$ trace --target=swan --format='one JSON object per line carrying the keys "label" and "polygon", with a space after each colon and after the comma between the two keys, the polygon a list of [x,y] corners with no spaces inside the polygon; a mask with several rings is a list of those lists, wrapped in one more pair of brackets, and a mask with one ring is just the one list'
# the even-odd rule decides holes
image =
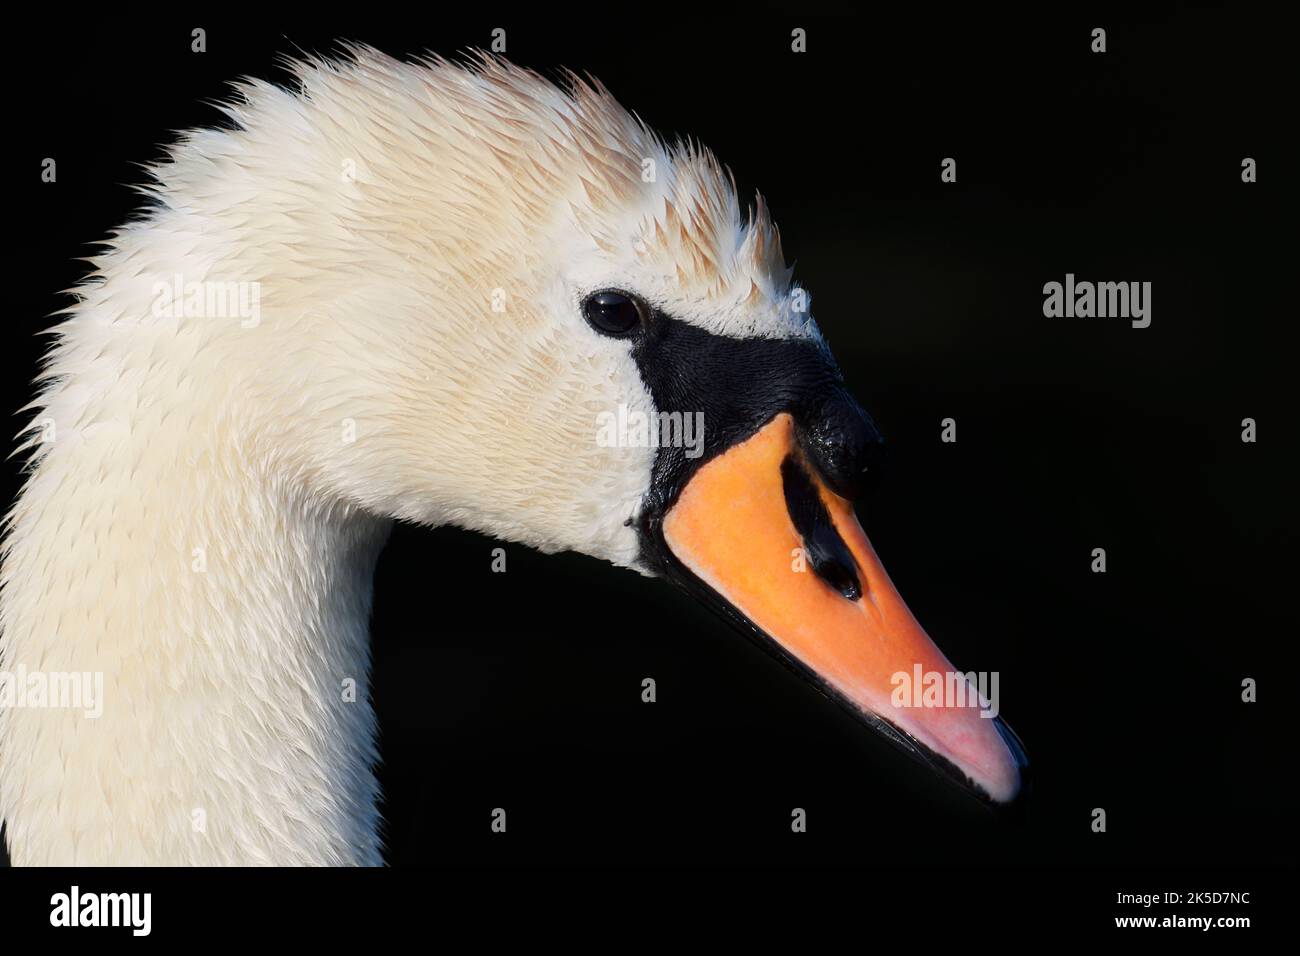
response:
{"label": "swan", "polygon": [[[726,170],[700,145],[664,142],[598,84],[572,75],[557,83],[489,55],[404,61],[352,44],[336,55],[290,60],[291,85],[242,80],[224,105],[229,128],[188,131],[150,171],[147,209],[107,239],[57,326],[19,447],[28,456],[25,483],[6,520],[0,587],[1,665],[8,676],[95,675],[103,681],[101,714],[55,704],[0,707],[0,810],[15,865],[380,865],[375,717],[368,699],[368,630],[374,565],[394,521],[461,526],[545,551],[573,550],[676,583],[711,604],[876,729],[992,805],[1011,804],[1021,789],[1024,754],[1006,726],[969,707],[893,707],[890,674],[954,671],[899,598],[856,519],[852,504],[879,466],[880,434],[851,396],[781,252],[778,233],[762,200],[746,211]],[[703,443],[596,439],[600,417],[648,423],[702,414]]]}

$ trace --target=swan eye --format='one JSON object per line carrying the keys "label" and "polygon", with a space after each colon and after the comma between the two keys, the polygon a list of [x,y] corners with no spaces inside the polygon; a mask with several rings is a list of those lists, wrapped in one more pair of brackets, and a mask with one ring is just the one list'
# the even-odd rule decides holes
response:
{"label": "swan eye", "polygon": [[641,325],[646,310],[644,304],[632,297],[618,291],[602,291],[591,294],[583,303],[583,309],[586,320],[595,329],[605,334],[616,336],[628,335]]}

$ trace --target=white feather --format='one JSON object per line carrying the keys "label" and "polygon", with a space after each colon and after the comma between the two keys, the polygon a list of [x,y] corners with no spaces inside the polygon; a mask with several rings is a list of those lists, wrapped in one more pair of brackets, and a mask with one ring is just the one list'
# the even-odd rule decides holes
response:
{"label": "white feather", "polygon": [[[188,132],[152,172],[154,208],[113,235],[57,332],[27,443],[33,470],[7,521],[0,600],[1,663],[8,672],[103,672],[105,700],[98,720],[70,708],[0,708],[0,807],[15,864],[378,864],[374,718],[368,700],[368,621],[374,563],[393,519],[464,526],[545,550],[574,549],[635,568],[634,518],[649,484],[653,448],[601,447],[595,417],[618,407],[655,412],[625,344],[589,330],[575,303],[602,285],[631,289],[720,335],[817,336],[810,318],[789,308],[788,276],[767,214],[744,218],[728,177],[705,150],[664,145],[599,87],[573,80],[567,91],[500,61],[403,63],[359,46],[341,60],[293,63],[298,90],[245,81],[226,110],[239,129]],[[256,283],[260,320],[158,314],[158,283]],[[343,701],[345,680],[358,682],[356,703]]]}

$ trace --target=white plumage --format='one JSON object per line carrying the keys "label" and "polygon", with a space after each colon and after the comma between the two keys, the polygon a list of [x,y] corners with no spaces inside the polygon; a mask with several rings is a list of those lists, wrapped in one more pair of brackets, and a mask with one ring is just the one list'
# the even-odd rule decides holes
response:
{"label": "white plumage", "polygon": [[[240,128],[185,133],[145,190],[157,204],[111,238],[58,330],[27,442],[33,469],[7,524],[0,607],[4,669],[104,673],[105,702],[98,720],[70,708],[0,708],[0,807],[15,864],[378,864],[374,718],[366,697],[372,568],[393,519],[464,526],[549,551],[569,548],[635,568],[638,540],[629,526],[649,485],[653,448],[603,447],[596,441],[596,416],[620,407],[655,412],[625,344],[599,336],[583,323],[576,303],[593,288],[627,288],[714,332],[735,336],[817,337],[807,312],[793,312],[776,233],[762,209],[746,219],[728,177],[705,150],[661,143],[600,87],[573,79],[568,90],[500,61],[402,63],[360,46],[340,60],[295,62],[296,90],[245,81],[225,110]],[[183,282],[255,284],[259,317],[177,315],[158,308],[159,285]],[[358,682],[357,702],[343,700],[346,680]]]}

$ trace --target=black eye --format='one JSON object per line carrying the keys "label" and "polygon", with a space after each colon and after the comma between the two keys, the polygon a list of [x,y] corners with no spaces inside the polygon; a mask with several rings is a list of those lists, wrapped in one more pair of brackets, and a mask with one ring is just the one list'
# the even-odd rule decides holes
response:
{"label": "black eye", "polygon": [[589,324],[599,331],[609,335],[620,336],[629,334],[638,328],[643,322],[645,306],[636,299],[618,291],[603,291],[594,293],[583,302],[584,315]]}

